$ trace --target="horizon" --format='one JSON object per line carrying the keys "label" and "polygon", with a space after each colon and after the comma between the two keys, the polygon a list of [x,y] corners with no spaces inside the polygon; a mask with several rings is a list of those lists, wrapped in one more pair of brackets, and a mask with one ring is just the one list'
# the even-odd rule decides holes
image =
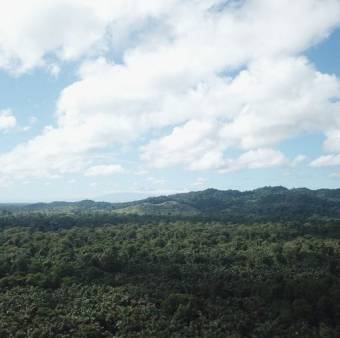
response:
{"label": "horizon", "polygon": [[[173,195],[181,194],[198,193],[204,192],[209,190],[213,190],[223,192],[237,191],[242,193],[251,192],[263,189],[272,189],[281,188],[289,191],[296,190],[308,190],[314,192],[322,190],[340,190],[340,188],[323,188],[311,189],[303,186],[299,187],[291,187],[291,188],[279,185],[280,186],[272,186],[263,186],[252,189],[246,189],[242,190],[236,189],[218,189],[210,187],[200,190],[182,191],[160,194],[149,195],[143,193],[140,198],[133,199],[134,194],[128,199],[123,200],[117,199],[116,195],[112,195],[111,199],[95,199],[89,198],[70,200],[49,200],[45,201],[41,200],[27,202],[23,201],[14,202],[10,201],[0,202],[0,205],[27,205],[42,204],[65,203],[77,203],[87,201],[98,203],[102,203],[117,204],[135,202],[143,201],[150,198],[165,197],[170,197]],[[117,193],[118,196],[126,193],[125,192],[121,193]]]}
{"label": "horizon", "polygon": [[177,0],[149,1],[142,5],[129,0],[122,2],[75,0],[48,2],[42,0],[14,1],[0,3],[0,193],[0,202],[29,203],[40,201],[121,198],[135,199],[141,196],[200,190],[210,187],[221,190],[250,190],[267,185],[293,187],[299,186],[315,189],[340,187],[340,3],[336,0],[303,0],[299,1],[283,0],[273,3],[264,0],[228,1],[217,0],[181,2]]}

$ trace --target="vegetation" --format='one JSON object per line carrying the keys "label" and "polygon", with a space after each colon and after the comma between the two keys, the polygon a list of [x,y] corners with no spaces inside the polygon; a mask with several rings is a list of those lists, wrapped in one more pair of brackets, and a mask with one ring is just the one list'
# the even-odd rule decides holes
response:
{"label": "vegetation", "polygon": [[250,206],[245,223],[195,217],[114,215],[111,209],[103,210],[94,207],[88,211],[70,208],[67,203],[63,208],[33,211],[24,206],[16,209],[4,209],[0,218],[0,337],[228,337],[307,337],[340,337],[340,222],[335,218],[309,217],[302,221],[298,218],[293,221],[252,221]]}
{"label": "vegetation", "polygon": [[24,214],[41,213],[46,214],[55,213],[79,215],[81,213],[104,213],[113,216],[130,215],[171,217],[201,218],[235,222],[265,222],[272,221],[276,222],[287,221],[303,221],[324,218],[340,219],[340,189],[331,190],[329,189],[311,190],[303,188],[289,190],[283,187],[266,187],[250,191],[242,192],[233,190],[223,191],[209,189],[204,191],[149,198],[145,200],[126,203],[113,203],[85,201],[71,203],[63,202],[56,202],[47,204],[41,203],[23,206],[9,205],[0,205],[0,210],[14,214]]}

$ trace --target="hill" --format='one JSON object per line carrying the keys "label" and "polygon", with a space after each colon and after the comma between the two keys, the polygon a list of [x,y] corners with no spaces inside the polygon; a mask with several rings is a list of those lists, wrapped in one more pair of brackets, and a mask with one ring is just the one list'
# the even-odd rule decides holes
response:
{"label": "hill", "polygon": [[340,190],[287,189],[282,187],[266,187],[247,192],[210,190],[150,198],[140,201],[117,204],[93,201],[40,203],[29,205],[0,205],[0,337],[225,337],[304,337],[309,338],[340,337]]}
{"label": "hill", "polygon": [[164,216],[189,217],[201,217],[213,219],[220,219],[234,221],[271,221],[311,219],[316,218],[327,218],[340,219],[340,189],[328,189],[312,190],[304,188],[290,189],[280,187],[265,187],[250,191],[241,192],[236,190],[223,190],[209,189],[202,191],[177,194],[166,196],[152,197],[139,201],[120,203],[98,202],[87,200],[76,202],[63,202],[41,203],[17,206],[0,206],[0,209],[15,212],[82,213],[88,212],[109,213],[115,215]]}

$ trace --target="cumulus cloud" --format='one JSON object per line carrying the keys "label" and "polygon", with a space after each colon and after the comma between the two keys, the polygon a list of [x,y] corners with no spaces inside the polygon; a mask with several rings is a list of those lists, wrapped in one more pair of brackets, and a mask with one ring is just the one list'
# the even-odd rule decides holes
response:
{"label": "cumulus cloud", "polygon": [[110,36],[116,40],[114,26],[119,26],[121,35],[128,30],[128,26],[136,21],[140,23],[151,15],[156,15],[167,8],[168,4],[174,1],[164,0],[161,7],[155,0],[148,0],[136,3],[132,0],[93,0],[30,0],[24,1],[14,0],[0,3],[0,68],[6,69],[15,73],[22,73],[36,67],[45,67],[54,75],[60,71],[57,63],[70,60],[75,60],[88,55],[101,53],[107,48],[106,41]]}
{"label": "cumulus cloud", "polygon": [[108,176],[116,174],[123,173],[124,171],[123,167],[120,165],[115,164],[111,164],[109,165],[99,165],[93,166],[89,168],[85,171],[85,176]]}
{"label": "cumulus cloud", "polygon": [[12,113],[11,110],[2,110],[4,111],[0,111],[0,131],[6,131],[15,127],[16,127],[17,123],[17,121],[15,117]]}
{"label": "cumulus cloud", "polygon": [[[331,99],[340,94],[340,85],[336,77],[318,73],[310,63],[304,58],[285,58],[280,60],[260,61],[249,65],[248,69],[243,71],[231,81],[221,83],[216,87],[211,87],[203,93],[192,95],[199,95],[198,101],[194,106],[202,110],[199,121],[192,119],[178,127],[174,128],[170,135],[152,141],[142,148],[142,158],[153,163],[156,167],[163,167],[168,165],[185,164],[192,168],[201,169],[217,168],[224,163],[223,152],[229,148],[237,148],[247,150],[273,146],[284,140],[298,135],[305,132],[313,132],[326,130],[334,127],[340,106]],[[223,106],[224,110],[214,110],[214,115],[209,115],[209,107],[214,107],[214,103]],[[195,100],[191,97],[191,104]]]}
{"label": "cumulus cloud", "polygon": [[199,121],[191,120],[182,126],[174,128],[171,134],[160,139],[156,139],[142,148],[142,159],[150,163],[154,166],[160,168],[182,164],[188,166],[192,169],[201,169],[218,168],[223,161],[222,147],[219,149],[214,133],[219,126],[214,122],[208,121]]}
{"label": "cumulus cloud", "polygon": [[[59,62],[76,59],[82,60],[78,80],[63,90],[57,104],[57,116],[55,126],[46,128],[41,135],[0,156],[0,173],[16,172],[24,176],[36,176],[86,170],[92,152],[114,145],[136,144],[141,136],[147,135],[148,142],[141,147],[141,158],[156,167],[182,165],[193,170],[233,170],[274,166],[286,163],[285,156],[276,150],[275,146],[284,140],[308,132],[322,132],[327,136],[326,147],[334,152],[340,128],[340,82],[335,76],[320,73],[302,54],[305,50],[326,38],[340,23],[340,4],[338,0],[283,0],[277,1],[249,0],[236,3],[217,0],[148,0],[141,2],[129,0],[108,1],[72,0],[51,1],[35,0],[25,1],[23,11],[15,11],[18,0],[14,0],[1,14],[7,17],[0,24],[0,67],[16,72],[23,72],[34,67],[45,67],[58,70]],[[229,158],[224,154],[230,149],[236,149],[242,152],[239,158]],[[53,27],[53,31],[41,30],[42,26]],[[16,19],[8,20],[11,13]],[[17,161],[24,155],[25,161]]]}

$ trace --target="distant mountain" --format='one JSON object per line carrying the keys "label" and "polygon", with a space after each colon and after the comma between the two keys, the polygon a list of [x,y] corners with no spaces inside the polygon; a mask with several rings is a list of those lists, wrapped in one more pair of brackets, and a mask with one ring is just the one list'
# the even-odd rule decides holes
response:
{"label": "distant mountain", "polygon": [[213,189],[209,189],[202,191],[177,194],[166,196],[152,197],[138,201],[122,203],[97,202],[89,200],[77,202],[64,202],[42,203],[11,207],[0,205],[0,209],[15,210],[22,212],[67,212],[71,213],[80,212],[107,212],[117,215],[162,216],[205,217],[214,219],[235,220],[271,221],[309,219],[316,218],[333,218],[340,219],[340,189],[333,190],[329,189],[311,190],[305,188],[289,189],[280,186],[278,187],[265,187],[250,191],[241,192],[236,190],[228,190],[224,191]]}
{"label": "distant mountain", "polygon": [[[256,220],[293,220],[320,217],[340,218],[340,189],[332,190],[328,189],[314,190],[310,190],[305,188],[293,189],[288,189],[280,186],[278,187],[265,187],[250,191],[241,192],[236,190],[230,190],[224,191],[213,189],[208,189],[203,191],[150,198],[144,201],[149,204],[156,205],[172,201],[191,208],[193,214],[214,218],[220,218],[234,220],[238,220],[242,219],[247,220],[251,219]],[[129,208],[133,214],[135,206]],[[181,214],[180,209],[177,214]],[[173,214],[177,213],[173,210]]]}

